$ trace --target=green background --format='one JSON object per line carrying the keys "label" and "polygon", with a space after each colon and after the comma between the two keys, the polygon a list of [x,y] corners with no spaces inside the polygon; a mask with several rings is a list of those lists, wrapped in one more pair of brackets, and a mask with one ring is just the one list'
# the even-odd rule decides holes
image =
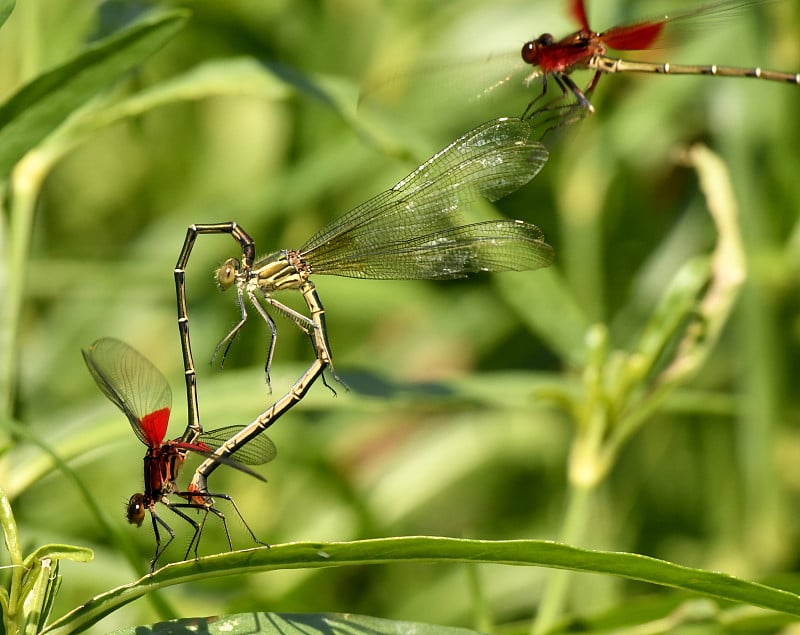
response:
{"label": "green background", "polygon": [[[569,491],[566,473],[574,420],[539,390],[545,385],[576,391],[586,357],[583,325],[607,323],[613,348],[629,349],[677,268],[691,256],[710,251],[716,238],[694,173],[676,163],[677,151],[698,140],[719,153],[730,170],[740,210],[750,274],[731,321],[699,375],[672,395],[620,452],[606,480],[594,493],[579,546],[630,551],[755,579],[796,570],[800,445],[797,429],[800,88],[752,80],[632,76],[603,77],[593,100],[598,113],[547,138],[552,158],[534,182],[496,205],[501,214],[538,224],[558,253],[554,270],[440,283],[315,278],[325,308],[337,371],[352,389],[335,397],[320,384],[270,432],[280,454],[263,472],[268,486],[222,468],[213,477],[213,488],[233,495],[255,533],[270,543],[426,534],[476,538],[559,538]],[[32,445],[6,438],[9,451],[0,458],[0,483],[12,499],[22,538],[31,546],[57,541],[94,548],[93,564],[64,563],[55,615],[144,572],[152,550],[152,531],[125,525],[123,504],[141,485],[142,446],[84,369],[79,349],[102,335],[122,338],[142,352],[168,377],[175,394],[171,436],[181,433],[185,409],[172,273],[188,224],[235,220],[254,236],[259,253],[298,247],[326,222],[390,186],[443,145],[487,118],[520,115],[531,96],[518,74],[488,94],[525,40],[546,30],[562,35],[572,28],[558,2],[265,1],[185,2],[193,17],[171,42],[106,94],[112,104],[141,93],[150,97],[138,113],[88,135],[49,170],[39,195],[27,272],[11,415],[63,456],[142,557],[133,571],[72,485]],[[505,624],[532,614],[548,572],[544,569],[449,565],[397,565],[328,570],[282,571],[178,587],[165,594],[182,617],[263,608],[282,612],[343,611],[452,625],[475,625],[472,585],[478,584],[495,620]],[[254,315],[228,357],[224,372],[208,364],[216,344],[238,318],[234,298],[215,289],[212,269],[238,251],[229,237],[200,237],[188,269],[188,297],[204,427],[246,424],[289,387],[311,360],[308,341],[280,318],[270,396],[262,374],[268,334]],[[144,3],[22,2],[0,32],[0,94],[7,97],[34,76],[79,52],[87,39],[113,32],[150,6]],[[690,41],[650,54],[661,60],[800,69],[800,2],[786,1],[745,8],[728,19],[702,21]],[[568,609],[581,616],[657,598],[653,587],[583,573],[572,580]],[[659,3],[593,3],[588,11],[597,28],[663,12]],[[158,619],[154,607],[142,600],[112,615],[95,632]],[[157,106],[151,88],[195,71],[186,89]],[[210,521],[203,537],[202,554],[224,549],[222,529]],[[179,535],[166,557],[178,560],[189,537],[179,520],[161,511]],[[552,309],[549,283],[571,298],[574,316]],[[247,534],[230,513],[235,546],[251,546]],[[479,205],[476,218],[495,213]],[[279,298],[300,309],[292,294]]]}

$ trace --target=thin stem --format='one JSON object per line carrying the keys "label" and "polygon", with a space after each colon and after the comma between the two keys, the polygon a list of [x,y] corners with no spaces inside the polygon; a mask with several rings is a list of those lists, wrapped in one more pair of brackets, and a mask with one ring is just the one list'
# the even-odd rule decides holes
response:
{"label": "thin stem", "polygon": [[[609,465],[604,459],[603,444],[608,424],[608,414],[603,394],[599,389],[602,378],[587,370],[590,397],[585,422],[578,422],[578,432],[572,448],[569,465],[568,494],[569,498],[559,542],[574,545],[581,543],[588,523],[592,495],[605,476]],[[537,615],[532,625],[531,635],[541,635],[549,631],[563,611],[568,593],[571,572],[567,570],[556,570],[549,573],[549,579],[542,597]],[[604,342],[597,341],[592,361],[602,365],[602,355],[598,349],[604,349]]]}
{"label": "thin stem", "polygon": [[5,268],[7,277],[2,317],[3,323],[0,329],[0,384],[4,387],[0,394],[0,415],[12,419],[17,377],[19,328],[28,268],[28,260],[36,206],[42,183],[51,166],[50,153],[34,150],[24,157],[12,172],[12,184],[7,259]]}
{"label": "thin stem", "polygon": [[487,633],[491,633],[495,631],[495,624],[493,618],[492,613],[487,601],[480,575],[480,568],[469,564],[466,570],[470,603],[473,610],[473,628],[478,632]]}
{"label": "thin stem", "polygon": [[[540,603],[538,612],[531,629],[531,635],[542,635],[550,630],[558,617],[562,615],[568,593],[570,580],[573,572],[566,569],[559,569],[548,572],[548,580]],[[578,485],[570,488],[569,493],[569,499],[560,541],[566,544],[579,544],[582,540],[587,523],[589,507],[595,487]]]}
{"label": "thin stem", "polygon": [[11,582],[10,587],[11,591],[8,597],[7,606],[3,607],[5,633],[11,633],[18,632],[14,625],[17,618],[17,610],[24,572],[23,556],[18,539],[17,528],[10,502],[4,493],[0,488],[0,525],[3,531],[4,540],[9,553],[11,568]]}

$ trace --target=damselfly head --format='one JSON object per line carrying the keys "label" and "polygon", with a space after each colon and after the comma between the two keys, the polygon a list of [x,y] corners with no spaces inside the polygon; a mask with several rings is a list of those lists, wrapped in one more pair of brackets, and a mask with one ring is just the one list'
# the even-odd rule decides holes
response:
{"label": "damselfly head", "polygon": [[521,53],[524,61],[530,64],[538,64],[538,56],[541,49],[549,47],[554,43],[555,39],[553,35],[549,33],[544,33],[535,39],[527,42],[523,45]]}
{"label": "damselfly head", "polygon": [[129,523],[137,525],[137,527],[141,526],[144,519],[146,508],[144,501],[144,495],[141,493],[133,494],[126,505],[126,516]]}
{"label": "damselfly head", "polygon": [[228,258],[222,266],[218,268],[215,274],[215,278],[218,285],[223,291],[228,289],[234,284],[241,265],[238,260],[234,258]]}

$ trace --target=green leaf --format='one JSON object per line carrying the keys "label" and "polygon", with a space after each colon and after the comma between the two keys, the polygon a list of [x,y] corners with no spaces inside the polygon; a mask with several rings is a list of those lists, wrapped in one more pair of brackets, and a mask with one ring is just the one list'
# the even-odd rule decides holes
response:
{"label": "green leaf", "polygon": [[[328,635],[359,633],[363,635],[469,635],[477,633],[472,630],[421,623],[389,620],[360,615],[331,613],[303,614],[253,612],[219,617],[181,619],[147,626],[149,633],[200,632],[215,635],[242,633],[254,634],[259,633],[281,634],[288,633],[302,633],[306,635],[317,633]],[[138,626],[113,632],[117,635],[134,635],[142,630],[142,626]]]}
{"label": "green leaf", "polygon": [[91,45],[73,59],[37,77],[18,91],[0,107],[0,180],[7,178],[12,168],[24,155],[58,127],[76,110],[122,75],[136,66],[164,45],[184,24],[188,16],[186,11],[168,11],[148,16],[127,29]]}
{"label": "green leaf", "polygon": [[29,567],[35,562],[43,559],[60,560],[68,560],[76,562],[90,562],[93,558],[93,550],[86,548],[77,546],[61,544],[49,544],[38,548],[25,558],[25,566]]}
{"label": "green leaf", "polygon": [[55,594],[60,586],[60,578],[58,572],[58,561],[47,558],[33,562],[26,570],[24,581],[17,608],[17,614],[19,622],[19,632],[34,635],[40,631],[40,627],[46,619],[52,605]]}
{"label": "green leaf", "polygon": [[24,563],[20,569],[24,570],[23,576],[12,593],[12,597],[17,597],[15,612],[17,625],[16,630],[33,635],[40,631],[50,612],[56,594],[60,586],[60,577],[58,573],[59,561],[65,559],[82,562],[89,562],[93,556],[92,550],[69,545],[51,544],[39,548],[25,559]]}
{"label": "green leaf", "polygon": [[138,116],[157,107],[181,101],[197,100],[219,95],[246,95],[271,100],[285,99],[293,92],[285,82],[265,66],[250,58],[237,58],[211,61],[200,65],[181,75],[159,83],[128,98],[89,115],[78,124],[78,132],[87,133],[112,124],[129,117]]}
{"label": "green leaf", "polygon": [[522,566],[536,566],[606,574],[684,590],[800,616],[800,595],[719,573],[691,568],[636,554],[585,550],[554,542],[529,540],[507,541],[470,540],[439,537],[402,537],[338,543],[294,543],[220,554],[165,566],[151,575],[93,598],[49,626],[45,633],[59,634],[84,630],[118,608],[158,589],[178,584],[218,577],[276,570],[335,567],[372,564],[401,563],[489,563]]}
{"label": "green leaf", "polygon": [[10,16],[14,9],[16,4],[15,0],[0,0],[0,26],[2,26]]}

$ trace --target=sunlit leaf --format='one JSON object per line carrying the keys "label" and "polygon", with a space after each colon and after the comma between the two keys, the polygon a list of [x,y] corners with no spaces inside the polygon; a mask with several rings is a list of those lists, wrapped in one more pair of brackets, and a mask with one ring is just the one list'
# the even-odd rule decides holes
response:
{"label": "sunlit leaf", "polygon": [[26,153],[60,125],[77,109],[124,74],[132,69],[164,45],[181,27],[187,19],[186,11],[170,11],[151,15],[124,30],[89,46],[80,54],[63,64],[35,78],[16,92],[10,99],[0,106],[0,178],[5,178],[16,162]]}
{"label": "sunlit leaf", "polygon": [[416,536],[337,543],[294,543],[227,553],[165,566],[151,575],[93,598],[51,625],[46,632],[59,634],[84,629],[118,608],[155,590],[183,583],[233,575],[288,569],[319,568],[392,563],[488,563],[518,566],[535,566],[607,574],[693,592],[800,616],[800,596],[790,592],[711,571],[690,568],[638,554],[594,551],[547,541],[524,540],[506,541],[471,540],[437,537]]}

